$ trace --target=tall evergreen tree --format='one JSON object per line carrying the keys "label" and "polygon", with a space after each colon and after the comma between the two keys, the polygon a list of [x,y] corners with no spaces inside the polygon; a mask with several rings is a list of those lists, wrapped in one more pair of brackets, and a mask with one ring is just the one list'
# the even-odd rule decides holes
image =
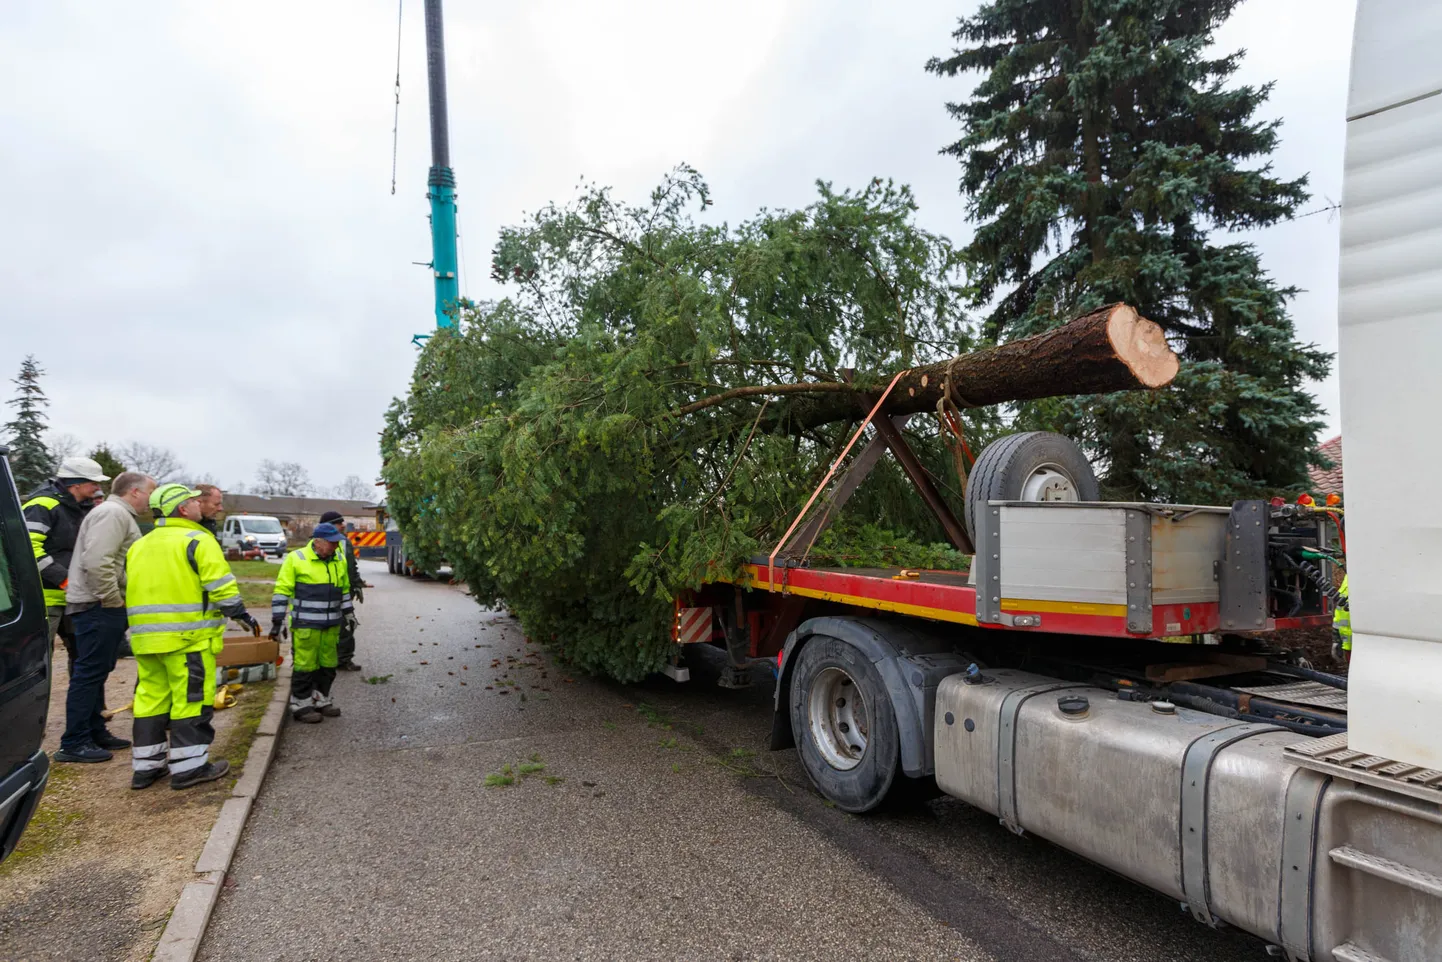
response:
{"label": "tall evergreen tree", "polygon": [[9,459],[12,474],[22,497],[50,477],[52,465],[50,452],[44,440],[47,418],[45,411],[48,401],[40,385],[40,379],[44,373],[33,355],[28,355],[22,363],[18,376],[11,381],[17,385],[16,395],[6,403],[16,409],[11,419],[5,423],[4,429],[10,450]]}
{"label": "tall evergreen tree", "polygon": [[1307,196],[1305,179],[1276,179],[1266,159],[1277,145],[1279,122],[1254,120],[1271,87],[1226,86],[1243,54],[1211,55],[1213,34],[1239,0],[994,0],[958,24],[953,55],[928,62],[927,70],[946,77],[976,71],[983,75],[968,101],[947,106],[964,130],[961,139],[943,150],[960,159],[969,215],[980,226],[965,252],[977,306],[990,306],[985,333],[996,340],[1031,334],[1109,301],[1124,300],[1163,326],[1184,363],[1172,389],[1047,402],[1024,406],[1021,423],[1066,431],[1082,443],[1101,467],[1108,496],[1213,503],[1300,486],[1314,451],[1321,410],[1304,385],[1327,374],[1332,356],[1296,341],[1286,305],[1296,289],[1278,287],[1265,272],[1251,244],[1220,242],[1219,233],[1274,224],[1292,215]]}
{"label": "tall evergreen tree", "polygon": [[109,495],[114,478],[125,471],[126,467],[106,442],[101,442],[87,455],[100,465],[103,473],[113,479],[102,484],[104,494]]}

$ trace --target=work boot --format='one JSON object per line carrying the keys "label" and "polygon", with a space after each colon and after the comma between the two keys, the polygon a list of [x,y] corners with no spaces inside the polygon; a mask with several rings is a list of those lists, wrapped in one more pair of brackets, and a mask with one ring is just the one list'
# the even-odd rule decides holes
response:
{"label": "work boot", "polygon": [[130,740],[115,735],[106,730],[94,735],[93,740],[98,747],[112,751],[131,748],[132,744]]}
{"label": "work boot", "polygon": [[94,744],[89,743],[70,750],[62,749],[58,751],[52,756],[54,760],[59,762],[92,763],[104,762],[113,759],[113,753]]}
{"label": "work boot", "polygon": [[313,724],[319,723],[323,720],[321,712],[317,710],[314,706],[307,705],[292,714],[293,720],[304,723]]}
{"label": "work boot", "polygon": [[337,706],[333,704],[327,704],[327,705],[319,707],[318,711],[324,716],[333,718],[341,716],[341,709]]}
{"label": "work boot", "polygon": [[168,768],[163,766],[156,769],[141,771],[133,771],[131,786],[132,790],[141,790],[151,786],[169,773]]}
{"label": "work boot", "polygon": [[171,775],[171,788],[178,790],[183,789],[221,778],[228,773],[230,766],[228,761],[222,760],[214,762],[209,762],[205,765],[179,775]]}
{"label": "work boot", "polygon": [[362,670],[362,666],[350,660],[349,660],[338,663],[337,671],[342,671],[357,672]]}

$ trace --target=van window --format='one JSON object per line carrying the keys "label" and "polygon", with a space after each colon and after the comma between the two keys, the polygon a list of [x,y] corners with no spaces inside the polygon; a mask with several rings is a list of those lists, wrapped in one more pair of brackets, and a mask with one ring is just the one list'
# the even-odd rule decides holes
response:
{"label": "van window", "polygon": [[237,519],[246,533],[253,534],[278,534],[282,532],[279,522],[274,519],[250,518]]}
{"label": "van window", "polygon": [[[18,503],[7,497],[0,497],[0,623],[6,623],[15,618],[18,594],[14,573],[18,564],[34,564],[33,557],[14,558],[12,548],[22,540],[13,536],[13,532],[25,532],[23,520],[17,509]],[[10,478],[0,471],[0,481],[8,482]],[[28,534],[23,542],[28,544]]]}

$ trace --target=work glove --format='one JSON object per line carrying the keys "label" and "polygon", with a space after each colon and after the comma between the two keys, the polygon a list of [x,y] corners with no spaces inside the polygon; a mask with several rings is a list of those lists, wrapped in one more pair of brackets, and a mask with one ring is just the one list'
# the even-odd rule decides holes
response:
{"label": "work glove", "polygon": [[278,641],[283,640],[285,633],[284,619],[274,619],[268,636],[269,640]]}
{"label": "work glove", "polygon": [[345,612],[343,616],[344,625],[348,631],[353,632],[359,623],[357,618],[353,612]]}
{"label": "work glove", "polygon": [[364,603],[364,592],[362,588],[358,586],[353,586],[352,593],[353,600],[358,603]]}
{"label": "work glove", "polygon": [[233,617],[233,620],[244,626],[255,637],[260,637],[261,631],[261,627],[259,623],[249,612],[243,611],[242,613]]}

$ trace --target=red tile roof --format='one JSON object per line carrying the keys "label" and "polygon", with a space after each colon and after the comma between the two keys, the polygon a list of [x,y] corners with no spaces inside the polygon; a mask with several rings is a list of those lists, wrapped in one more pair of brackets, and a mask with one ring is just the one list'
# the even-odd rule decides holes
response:
{"label": "red tile roof", "polygon": [[1329,494],[1343,495],[1343,453],[1341,436],[1337,436],[1321,445],[1319,450],[1322,456],[1333,463],[1333,467],[1325,469],[1314,465],[1308,471],[1312,489],[1310,493],[1320,502]]}

